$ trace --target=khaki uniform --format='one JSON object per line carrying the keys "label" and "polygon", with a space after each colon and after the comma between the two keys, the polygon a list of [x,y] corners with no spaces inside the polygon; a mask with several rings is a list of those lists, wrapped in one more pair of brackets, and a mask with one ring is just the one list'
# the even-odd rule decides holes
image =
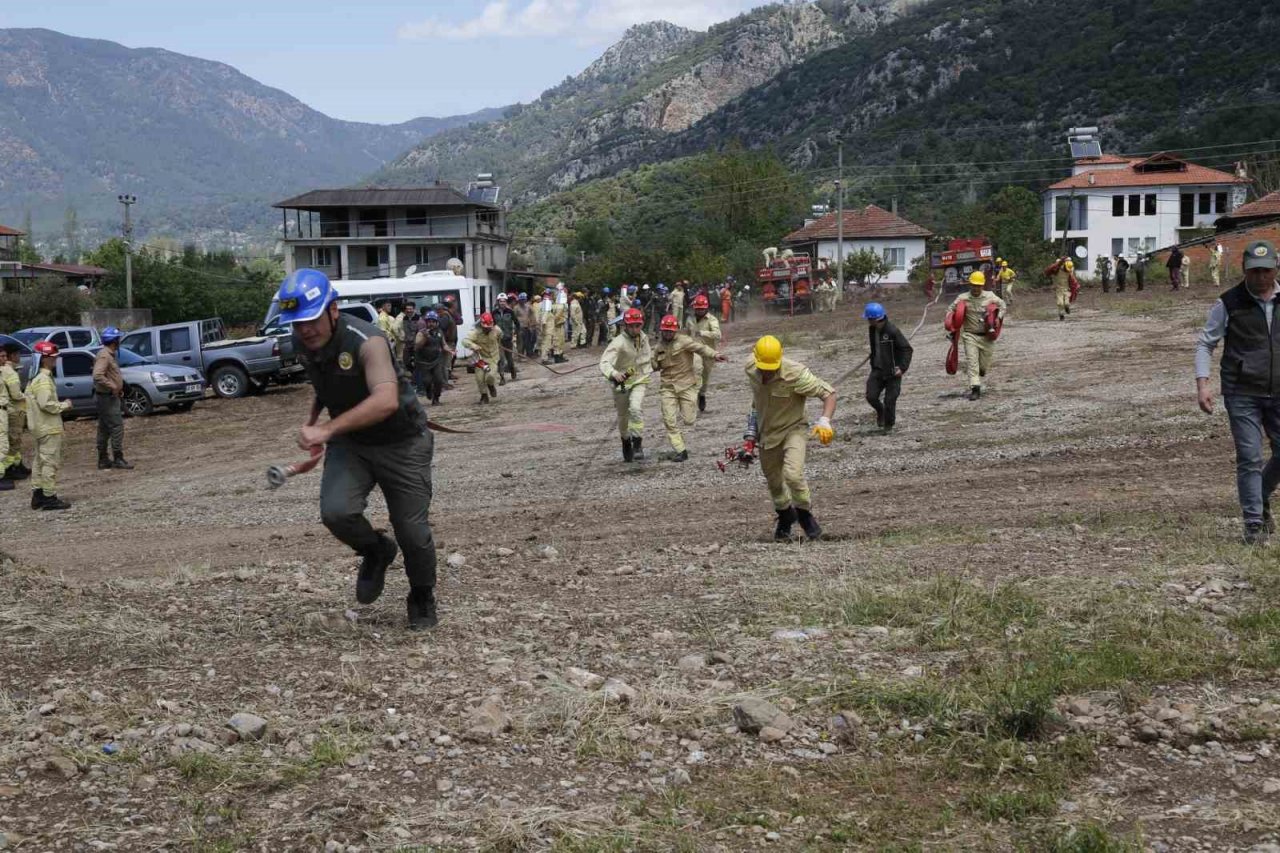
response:
{"label": "khaki uniform", "polygon": [[619,334],[619,325],[613,324],[613,321],[618,317],[621,312],[618,300],[614,299],[606,300],[605,319],[608,326],[608,337],[611,339]]}
{"label": "khaki uniform", "polygon": [[1060,314],[1068,312],[1070,303],[1070,282],[1071,272],[1060,266],[1052,277],[1057,308]]}
{"label": "khaki uniform", "polygon": [[1004,267],[997,276],[1001,286],[1002,297],[1007,305],[1011,305],[1014,285],[1018,275],[1010,268]]}
{"label": "khaki uniform", "polygon": [[712,364],[717,352],[702,341],[681,333],[671,342],[662,340],[652,349],[652,368],[662,374],[660,389],[661,412],[668,439],[674,451],[678,454],[686,449],[680,429],[679,420],[687,426],[694,426],[697,418],[697,400],[700,378],[694,364],[695,356],[700,356],[704,364]]}
{"label": "khaki uniform", "polygon": [[546,299],[539,306],[539,355],[545,362],[552,351],[554,305],[547,307],[548,303]]}
{"label": "khaki uniform", "polygon": [[463,342],[463,346],[471,350],[474,357],[486,361],[488,366],[484,369],[476,368],[474,374],[477,388],[482,397],[497,394],[496,374],[502,353],[502,338],[501,331],[496,325],[487,330],[479,326],[475,326]]}
{"label": "khaki uniform", "polygon": [[4,386],[6,392],[0,392],[0,401],[7,396],[8,402],[6,410],[0,412],[0,417],[6,421],[4,444],[0,449],[0,466],[7,467],[22,464],[22,433],[26,425],[26,401],[22,391],[20,379],[16,370],[7,363],[0,367],[0,385]]}
{"label": "khaki uniform", "polygon": [[377,318],[377,326],[392,344],[397,361],[403,361],[404,351],[404,338],[403,325],[399,318],[392,317],[389,313],[379,311]]}
{"label": "khaki uniform", "polygon": [[802,364],[783,358],[779,369],[769,383],[763,383],[759,370],[751,363],[746,370],[750,385],[759,434],[757,441],[760,454],[760,461],[775,509],[782,510],[793,507],[806,510],[810,509],[810,492],[804,473],[808,423],[805,413],[805,401],[811,397],[822,398],[833,392],[832,386],[814,375]]}
{"label": "khaki uniform", "polygon": [[569,319],[571,326],[571,342],[576,347],[581,347],[586,345],[585,319],[580,299],[574,299],[569,305]]}
{"label": "khaki uniform", "polygon": [[623,389],[615,391],[613,395],[618,421],[619,434],[622,439],[643,437],[643,400],[652,370],[652,354],[648,338],[643,333],[635,339],[624,332],[617,335],[606,347],[600,359],[599,366],[602,375],[611,380],[614,373],[631,374],[624,383]]}
{"label": "khaki uniform", "polygon": [[[709,312],[700,320],[696,319],[696,315],[690,318],[688,329],[690,334],[709,347],[714,351],[720,345],[722,334],[719,322]],[[697,357],[695,361],[695,368],[699,371],[701,379],[697,393],[705,395],[714,363],[714,357],[710,358]]]}
{"label": "khaki uniform", "polygon": [[26,389],[27,411],[27,424],[36,441],[36,452],[31,480],[32,489],[41,489],[47,495],[56,495],[57,476],[61,465],[63,431],[62,413],[71,408],[71,402],[59,402],[56,387],[50,371],[42,368]]}
{"label": "khaki uniform", "polygon": [[685,292],[683,288],[677,286],[669,295],[670,312],[676,319],[678,324],[683,326],[684,322],[685,304]]}
{"label": "khaki uniform", "polygon": [[1002,319],[1007,307],[1003,300],[988,291],[984,291],[977,298],[968,293],[960,294],[952,303],[951,309],[962,302],[966,303],[964,326],[961,332],[961,342],[965,356],[968,384],[969,388],[982,386],[982,379],[990,368],[994,353],[995,342],[987,338],[985,332],[985,317],[986,307],[990,304],[997,304],[999,315]]}

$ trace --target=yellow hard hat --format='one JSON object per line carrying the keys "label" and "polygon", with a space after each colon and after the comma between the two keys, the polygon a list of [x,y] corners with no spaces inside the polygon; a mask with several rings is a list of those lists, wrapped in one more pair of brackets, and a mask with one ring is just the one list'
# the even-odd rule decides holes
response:
{"label": "yellow hard hat", "polygon": [[996,261],[997,264],[1003,264],[1004,262],[1002,258],[997,258]]}
{"label": "yellow hard hat", "polygon": [[1008,262],[1004,260],[1000,260],[999,264],[1003,267],[1007,267],[1008,266]]}
{"label": "yellow hard hat", "polygon": [[974,271],[969,277],[968,282],[970,286],[985,287],[986,283],[986,278],[983,272],[979,271]]}
{"label": "yellow hard hat", "polygon": [[1069,271],[1074,270],[1074,264],[1071,260],[1067,260],[1064,265],[1065,269]]}
{"label": "yellow hard hat", "polygon": [[760,338],[756,343],[753,350],[756,369],[770,371],[779,369],[782,357],[782,344],[777,338],[771,335],[767,335]]}

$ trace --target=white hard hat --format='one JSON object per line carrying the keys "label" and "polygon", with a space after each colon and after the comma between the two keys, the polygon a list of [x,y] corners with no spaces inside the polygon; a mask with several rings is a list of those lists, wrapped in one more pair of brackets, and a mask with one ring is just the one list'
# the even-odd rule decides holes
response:
{"label": "white hard hat", "polygon": [[744,285],[743,289],[747,291],[751,290],[750,289],[750,286],[748,285]]}

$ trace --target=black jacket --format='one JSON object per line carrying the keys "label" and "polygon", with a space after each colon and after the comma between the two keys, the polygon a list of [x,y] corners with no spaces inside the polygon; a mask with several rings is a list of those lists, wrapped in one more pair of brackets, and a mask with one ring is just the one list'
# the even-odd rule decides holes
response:
{"label": "black jacket", "polygon": [[1249,292],[1243,281],[1220,296],[1227,313],[1227,324],[1220,367],[1221,388],[1224,396],[1231,395],[1274,397],[1280,394],[1280,322],[1275,322],[1268,328],[1264,310]]}
{"label": "black jacket", "polygon": [[900,370],[905,374],[909,367],[913,356],[913,348],[907,339],[893,323],[887,320],[879,329],[869,325],[870,360],[871,370],[886,379],[894,376],[895,368]]}

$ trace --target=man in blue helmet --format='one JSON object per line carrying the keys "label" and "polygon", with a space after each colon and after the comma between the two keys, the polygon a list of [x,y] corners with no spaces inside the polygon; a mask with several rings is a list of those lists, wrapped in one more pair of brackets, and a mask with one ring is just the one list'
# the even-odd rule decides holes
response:
{"label": "man in blue helmet", "polygon": [[[131,469],[135,466],[126,461],[123,454],[123,437],[124,429],[122,407],[124,388],[123,378],[118,363],[118,352],[122,335],[117,327],[108,327],[100,334],[103,345],[95,357],[92,370],[92,379],[97,415],[97,448],[99,469]],[[112,457],[108,459],[108,442],[111,446]]]}
{"label": "man in blue helmet", "polygon": [[[391,341],[373,324],[339,313],[336,292],[324,272],[300,268],[285,279],[278,292],[281,322],[292,323],[293,335],[315,393],[309,417],[299,434],[298,445],[307,451],[326,450],[320,502],[322,522],[335,536],[362,556],[356,589],[357,600],[364,605],[375,601],[383,590],[386,571],[402,549],[410,588],[406,604],[410,630],[432,628],[437,624],[435,547],[428,517],[432,494],[431,473],[433,442],[425,412],[406,373],[395,360]],[[395,540],[373,527],[364,514],[368,496],[376,485],[384,495]],[[323,410],[329,411],[329,421],[318,422]]]}
{"label": "man in blue helmet", "polygon": [[881,304],[874,302],[865,305],[863,316],[868,322],[870,345],[870,369],[866,384],[866,400],[877,413],[877,425],[885,435],[891,432],[896,422],[896,403],[901,392],[902,377],[909,368],[912,359],[913,349],[906,337],[896,326],[887,319],[887,313]]}

